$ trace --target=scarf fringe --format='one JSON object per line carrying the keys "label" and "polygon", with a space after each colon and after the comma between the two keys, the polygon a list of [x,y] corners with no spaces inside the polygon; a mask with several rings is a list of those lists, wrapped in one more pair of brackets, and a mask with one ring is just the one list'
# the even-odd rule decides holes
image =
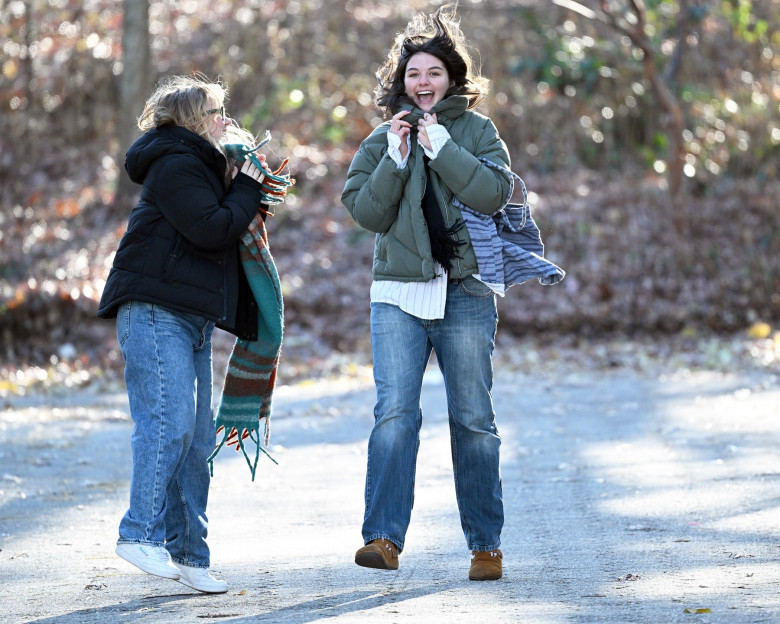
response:
{"label": "scarf fringe", "polygon": [[[286,196],[289,187],[295,185],[295,180],[287,173],[281,173],[290,161],[287,157],[277,169],[271,172],[265,171],[261,185],[261,199],[264,204],[271,205],[282,203]],[[252,148],[239,143],[233,143],[224,145],[227,155],[237,163],[242,163],[248,159],[260,170],[264,171],[262,164],[255,153],[272,139],[267,131],[265,139]]]}
{"label": "scarf fringe", "polygon": [[[261,451],[275,464],[278,465],[278,461],[271,455],[267,449],[270,434],[267,417],[266,416],[265,431],[265,445],[260,443],[259,435],[253,435],[258,432],[254,429],[249,430],[244,428],[240,437],[236,428],[232,427],[228,433],[227,427],[222,426],[218,429],[217,434],[224,432],[221,440],[207,460],[210,468],[210,474],[213,478],[213,463],[216,456],[223,446],[235,446],[235,451],[242,453],[251,473],[251,480],[254,481]],[[254,445],[254,459],[250,458],[247,448],[247,444],[243,441],[248,437]]]}

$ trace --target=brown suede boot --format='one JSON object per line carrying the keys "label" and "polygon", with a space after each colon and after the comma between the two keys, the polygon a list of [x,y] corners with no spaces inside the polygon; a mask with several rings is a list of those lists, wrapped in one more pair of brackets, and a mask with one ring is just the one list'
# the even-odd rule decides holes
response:
{"label": "brown suede boot", "polygon": [[497,549],[492,551],[472,551],[473,556],[469,573],[469,580],[496,580],[502,578],[502,554],[501,550]]}
{"label": "brown suede boot", "polygon": [[385,539],[375,539],[357,551],[355,557],[355,563],[360,566],[378,569],[397,570],[399,566],[398,554],[398,547],[392,542]]}

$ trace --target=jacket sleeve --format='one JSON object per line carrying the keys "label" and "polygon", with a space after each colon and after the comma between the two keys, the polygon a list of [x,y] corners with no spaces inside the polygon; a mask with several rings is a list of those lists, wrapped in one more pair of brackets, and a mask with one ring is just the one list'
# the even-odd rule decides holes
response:
{"label": "jacket sleeve", "polygon": [[509,193],[510,181],[505,175],[485,165],[478,159],[482,158],[510,169],[510,158],[506,147],[501,139],[495,126],[489,118],[484,117],[482,127],[477,136],[474,154],[450,139],[446,142],[435,159],[430,162],[430,167],[462,203],[484,214],[491,214],[503,207]]}
{"label": "jacket sleeve", "polygon": [[408,166],[400,170],[387,152],[387,141],[385,132],[375,131],[362,143],[349,168],[346,183],[342,195],[342,201],[354,220],[363,228],[376,233],[387,232],[397,217],[405,183],[409,176]]}
{"label": "jacket sleeve", "polygon": [[164,189],[157,188],[155,202],[167,220],[188,240],[196,247],[210,251],[224,249],[235,243],[241,236],[257,213],[261,200],[261,184],[241,172],[234,178],[228,192],[220,199],[214,187],[214,175],[196,156],[165,159],[157,176],[158,188],[163,180],[165,184]]}

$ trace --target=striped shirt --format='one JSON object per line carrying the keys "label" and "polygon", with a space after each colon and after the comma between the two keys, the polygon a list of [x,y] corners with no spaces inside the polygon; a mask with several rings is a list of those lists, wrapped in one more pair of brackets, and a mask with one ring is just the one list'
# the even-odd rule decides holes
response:
{"label": "striped shirt", "polygon": [[448,276],[436,262],[436,277],[426,282],[404,282],[389,280],[374,280],[370,290],[370,302],[380,302],[398,306],[401,310],[418,318],[426,320],[443,319],[444,317],[447,292]]}

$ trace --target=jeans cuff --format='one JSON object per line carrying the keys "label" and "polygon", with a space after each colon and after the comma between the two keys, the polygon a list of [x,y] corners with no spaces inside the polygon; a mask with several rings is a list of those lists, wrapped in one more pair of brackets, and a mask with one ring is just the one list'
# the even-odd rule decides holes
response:
{"label": "jeans cuff", "polygon": [[379,539],[384,539],[389,541],[396,545],[400,554],[403,550],[404,545],[403,540],[398,540],[386,534],[373,534],[368,537],[365,541],[366,545],[372,541]]}

